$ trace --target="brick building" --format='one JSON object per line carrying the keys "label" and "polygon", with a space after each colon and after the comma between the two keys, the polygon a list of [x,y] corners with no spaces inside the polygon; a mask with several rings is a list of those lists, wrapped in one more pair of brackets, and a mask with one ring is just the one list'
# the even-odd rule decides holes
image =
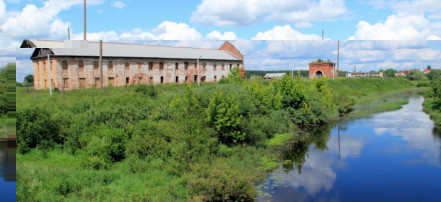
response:
{"label": "brick building", "polygon": [[[241,73],[244,73],[243,56],[231,43],[226,42],[218,49],[209,49],[174,47],[146,45],[117,43],[107,43],[103,44],[103,57],[102,61],[103,73],[103,86],[123,86],[127,84],[149,84],[172,83],[184,83],[197,82],[199,76],[202,82],[215,82],[228,75],[233,67],[239,66]],[[34,40],[24,40],[21,48],[35,48],[31,58],[33,62],[34,78],[34,85],[36,89],[47,89],[50,84],[54,88],[70,90],[77,88],[100,87],[99,56],[99,43],[83,41],[56,41]],[[48,62],[48,54],[50,54],[51,72],[51,81],[49,81]],[[197,58],[199,58],[199,74],[197,66]]]}
{"label": "brick building", "polygon": [[311,62],[313,63],[309,63],[309,78],[315,78],[324,77],[333,78],[333,73],[335,72],[334,76],[335,76],[336,79],[338,76],[338,72],[334,69],[335,63],[329,62]]}

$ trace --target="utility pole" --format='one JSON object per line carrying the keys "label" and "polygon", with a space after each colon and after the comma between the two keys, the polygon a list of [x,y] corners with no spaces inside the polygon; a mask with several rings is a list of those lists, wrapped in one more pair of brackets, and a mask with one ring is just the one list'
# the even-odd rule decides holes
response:
{"label": "utility pole", "polygon": [[51,70],[50,55],[50,49],[48,49],[48,54],[47,52],[48,60],[48,72],[49,80],[50,92],[50,96],[52,96],[52,87]]}
{"label": "utility pole", "polygon": [[324,29],[322,29],[322,40],[324,40]]}
{"label": "utility pole", "polygon": [[70,38],[70,27],[68,27],[68,40],[72,40]]}
{"label": "utility pole", "polygon": [[337,73],[339,70],[339,41],[338,39],[338,43],[337,56]]}
{"label": "utility pole", "polygon": [[102,61],[102,40],[100,40],[99,43],[99,60],[100,76],[100,88],[103,88],[103,76]]}
{"label": "utility pole", "polygon": [[84,40],[87,40],[86,35],[86,0],[84,0],[84,38],[83,36]]}
{"label": "utility pole", "polygon": [[333,75],[332,73],[333,77],[333,80],[335,80],[335,63],[333,63]]}
{"label": "utility pole", "polygon": [[199,68],[200,70],[199,65],[199,59],[200,55],[197,59],[197,69],[198,73],[197,78],[198,82],[198,86],[200,86],[200,72]]}

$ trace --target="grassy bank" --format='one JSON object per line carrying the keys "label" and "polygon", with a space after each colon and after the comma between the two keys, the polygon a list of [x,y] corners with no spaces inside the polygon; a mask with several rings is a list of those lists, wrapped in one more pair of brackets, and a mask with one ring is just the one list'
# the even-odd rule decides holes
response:
{"label": "grassy bank", "polygon": [[[384,79],[370,78],[362,79],[310,80],[286,77],[272,82],[255,80],[242,81],[234,74],[216,84],[202,84],[200,88],[192,84],[177,85],[137,86],[103,89],[75,90],[67,92],[55,92],[51,97],[47,91],[27,92],[23,89],[17,89],[17,141],[18,145],[17,164],[17,201],[102,200],[130,201],[224,200],[253,199],[256,195],[255,184],[281,163],[286,167],[301,166],[304,161],[308,143],[313,143],[325,149],[327,134],[306,133],[300,131],[311,131],[318,126],[346,115],[360,106],[382,98],[387,94],[413,88],[415,84],[403,79]],[[391,109],[390,99],[385,101],[383,110]]]}
{"label": "grassy bank", "polygon": [[430,90],[429,90],[424,94],[425,100],[423,104],[423,110],[428,114],[429,114],[431,119],[434,120],[435,124],[438,128],[441,128],[441,78],[439,78],[431,83],[431,85]]}

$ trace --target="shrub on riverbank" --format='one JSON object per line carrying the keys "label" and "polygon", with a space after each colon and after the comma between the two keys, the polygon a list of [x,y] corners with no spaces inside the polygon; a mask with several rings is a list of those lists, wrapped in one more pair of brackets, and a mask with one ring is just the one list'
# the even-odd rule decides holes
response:
{"label": "shrub on riverbank", "polygon": [[[64,99],[59,91],[50,98],[44,90],[27,94],[19,88],[17,108],[18,112],[17,127],[19,153],[17,159],[17,199],[24,200],[123,200],[153,200],[158,199],[181,200],[224,200],[253,199],[255,192],[253,185],[280,162],[291,162],[300,167],[305,158],[307,142],[316,140],[299,130],[325,123],[353,110],[357,106],[379,98],[373,95],[411,88],[415,85],[406,79],[379,79],[375,78],[330,80],[325,78],[308,80],[286,76],[279,80],[269,81],[251,80],[243,81],[236,77],[226,79],[224,84],[202,83],[201,87],[191,84],[168,84],[153,86],[144,85],[104,89],[81,89],[65,92]],[[97,185],[87,182],[84,187],[79,187],[77,179],[84,179],[91,175],[110,176],[108,180],[94,179]],[[303,151],[299,153],[281,156],[276,152]],[[61,183],[67,172],[79,177],[66,178],[66,182]],[[73,162],[71,166],[66,167],[63,158]],[[276,149],[273,144],[289,143]],[[40,175],[33,179],[34,174]],[[289,135],[274,135],[284,133]],[[41,151],[42,155],[35,154]]]}
{"label": "shrub on riverbank", "polygon": [[431,119],[433,119],[434,120],[437,127],[441,127],[441,78],[438,79],[433,81],[431,87],[431,89],[425,93],[425,101],[423,105],[424,107],[424,111],[430,115]]}

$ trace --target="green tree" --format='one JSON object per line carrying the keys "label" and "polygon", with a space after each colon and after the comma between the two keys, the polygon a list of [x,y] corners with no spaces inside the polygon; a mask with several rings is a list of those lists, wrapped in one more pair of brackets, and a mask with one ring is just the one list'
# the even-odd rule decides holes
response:
{"label": "green tree", "polygon": [[433,81],[437,79],[440,79],[441,77],[441,70],[433,69],[432,68],[431,72],[430,72],[426,74],[427,78],[431,81]]}
{"label": "green tree", "polygon": [[414,70],[409,70],[411,71],[407,74],[407,78],[412,81],[420,81],[425,79],[424,74],[423,72],[418,69],[412,69]]}
{"label": "green tree", "polygon": [[243,117],[240,113],[239,106],[240,108],[240,103],[233,94],[226,94],[219,91],[215,91],[210,99],[208,107],[206,111],[207,117],[206,119],[210,126],[215,128],[216,131],[221,142],[229,145],[244,142],[246,133],[241,130],[241,125]]}
{"label": "green tree", "polygon": [[30,74],[29,74],[25,76],[23,81],[23,85],[28,86],[29,86],[33,85],[34,81],[34,76]]}
{"label": "green tree", "polygon": [[274,84],[276,91],[280,93],[283,96],[282,101],[283,107],[289,107],[295,109],[299,109],[307,106],[307,95],[306,88],[304,84],[305,83],[300,80],[300,77],[295,77],[297,78],[293,79],[287,75],[285,75],[282,79],[275,81]]}
{"label": "green tree", "polygon": [[437,79],[432,83],[432,88],[434,95],[433,95],[435,103],[438,107],[438,108],[441,107],[441,78]]}
{"label": "green tree", "polygon": [[384,76],[388,78],[392,78],[396,76],[395,75],[396,71],[394,69],[388,68],[390,69],[386,69],[384,72]]}
{"label": "green tree", "polygon": [[230,74],[226,78],[222,78],[220,81],[220,83],[238,83],[238,84],[242,82],[243,80],[242,75],[240,73],[240,69],[238,65],[230,70]]}
{"label": "green tree", "polygon": [[432,69],[430,65],[429,66],[428,64],[427,69]]}
{"label": "green tree", "polygon": [[181,174],[187,171],[191,171],[191,165],[196,162],[202,159],[207,159],[210,153],[213,151],[216,140],[213,136],[213,132],[203,124],[204,111],[196,94],[191,87],[187,87],[183,95],[175,97],[170,104],[170,106],[173,110],[173,115],[172,117],[173,121],[177,126],[171,139],[173,146],[171,149],[171,153],[173,160],[172,162],[173,168],[172,172],[176,174]]}

